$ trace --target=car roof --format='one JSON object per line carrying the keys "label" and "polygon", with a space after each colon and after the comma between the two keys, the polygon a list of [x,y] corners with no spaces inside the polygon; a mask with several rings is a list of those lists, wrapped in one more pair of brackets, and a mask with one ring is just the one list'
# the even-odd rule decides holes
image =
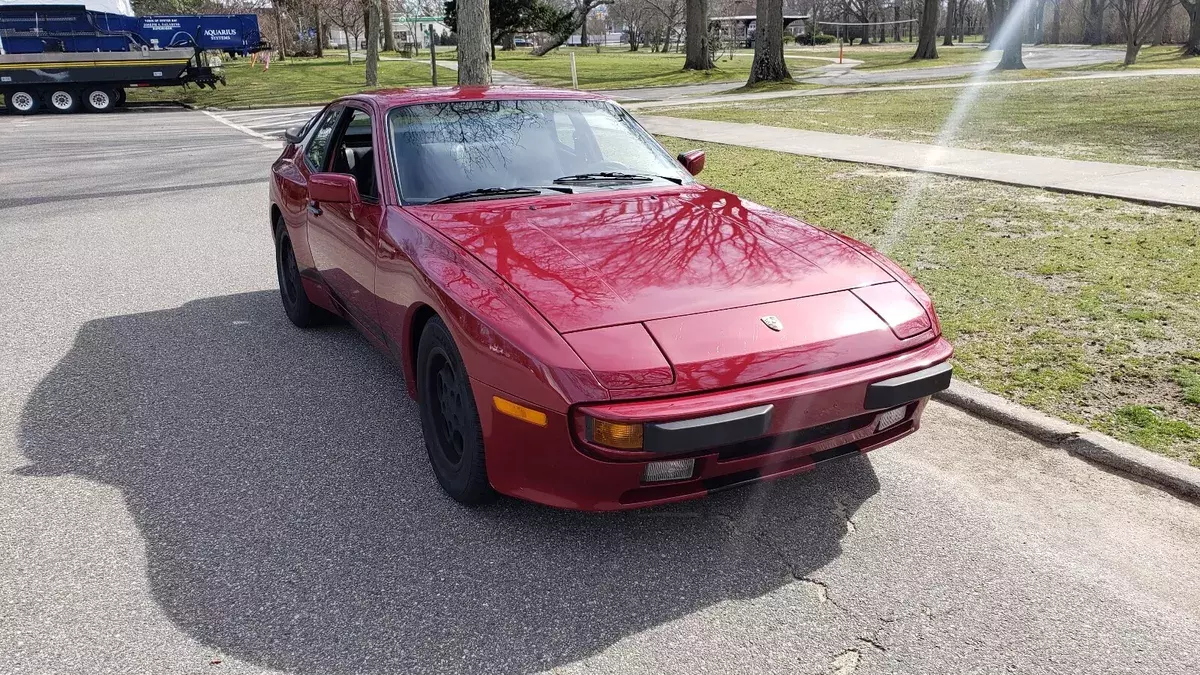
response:
{"label": "car roof", "polygon": [[536,100],[540,99],[573,100],[612,100],[607,97],[594,93],[571,90],[525,86],[455,86],[451,87],[419,87],[388,89],[353,95],[345,97],[340,100],[357,100],[367,102],[383,108],[389,108],[417,103],[436,103],[456,101],[501,100]]}

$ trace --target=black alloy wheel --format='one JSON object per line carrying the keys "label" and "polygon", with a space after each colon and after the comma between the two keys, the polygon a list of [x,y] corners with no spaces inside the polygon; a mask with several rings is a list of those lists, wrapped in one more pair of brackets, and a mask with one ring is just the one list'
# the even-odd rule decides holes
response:
{"label": "black alloy wheel", "polygon": [[496,495],[488,480],[481,426],[470,382],[452,337],[441,319],[436,317],[429,320],[422,333],[418,349],[416,373],[423,434],[427,451],[436,477],[443,488],[453,499],[465,504],[474,505],[491,501]]}

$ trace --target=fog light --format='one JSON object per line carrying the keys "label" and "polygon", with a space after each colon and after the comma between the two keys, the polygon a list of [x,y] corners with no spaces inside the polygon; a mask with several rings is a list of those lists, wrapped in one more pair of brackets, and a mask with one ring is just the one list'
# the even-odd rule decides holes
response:
{"label": "fog light", "polygon": [[879,416],[876,431],[881,431],[887,428],[895,425],[902,421],[906,415],[906,406],[886,411]]}
{"label": "fog light", "polygon": [[640,450],[643,446],[643,429],[641,424],[635,424],[611,422],[597,419],[589,419],[589,426],[590,440],[598,444],[615,449],[630,450]]}
{"label": "fog light", "polygon": [[693,474],[695,459],[684,459],[649,463],[644,470],[643,483],[689,479]]}

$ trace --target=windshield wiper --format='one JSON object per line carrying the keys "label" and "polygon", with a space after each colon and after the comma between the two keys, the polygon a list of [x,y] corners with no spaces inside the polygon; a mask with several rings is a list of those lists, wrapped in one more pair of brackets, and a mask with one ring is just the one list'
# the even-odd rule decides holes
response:
{"label": "windshield wiper", "polygon": [[555,186],[530,186],[528,187],[491,187],[479,188],[450,194],[431,200],[427,204],[447,203],[480,199],[510,197],[533,196],[541,194],[545,190],[551,190],[563,193],[571,193],[572,189]]}
{"label": "windshield wiper", "polygon": [[600,172],[588,172],[556,178],[553,182],[558,183],[591,182],[650,182],[656,179],[661,179],[680,184],[684,183],[682,178],[659,175],[651,175],[612,171],[602,171]]}

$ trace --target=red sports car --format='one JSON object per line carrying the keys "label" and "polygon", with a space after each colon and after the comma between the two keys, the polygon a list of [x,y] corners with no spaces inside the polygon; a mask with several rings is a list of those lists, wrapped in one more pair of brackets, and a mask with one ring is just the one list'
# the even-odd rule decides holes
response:
{"label": "red sports car", "polygon": [[930,299],[902,269],[865,245],[696,182],[705,154],[696,150],[672,158],[623,108],[601,97],[573,91],[493,88],[410,89],[346,97],[332,103],[304,127],[289,130],[284,154],[273,164],[270,216],[284,310],[302,328],[339,315],[402,366],[409,393],[417,400],[432,470],[447,493],[462,503],[480,503],[499,493],[558,507],[593,510],[626,509],[702,496],[716,490],[805,471],[824,461],[881,447],[916,431],[927,397],[949,385],[951,345],[943,338]]}

